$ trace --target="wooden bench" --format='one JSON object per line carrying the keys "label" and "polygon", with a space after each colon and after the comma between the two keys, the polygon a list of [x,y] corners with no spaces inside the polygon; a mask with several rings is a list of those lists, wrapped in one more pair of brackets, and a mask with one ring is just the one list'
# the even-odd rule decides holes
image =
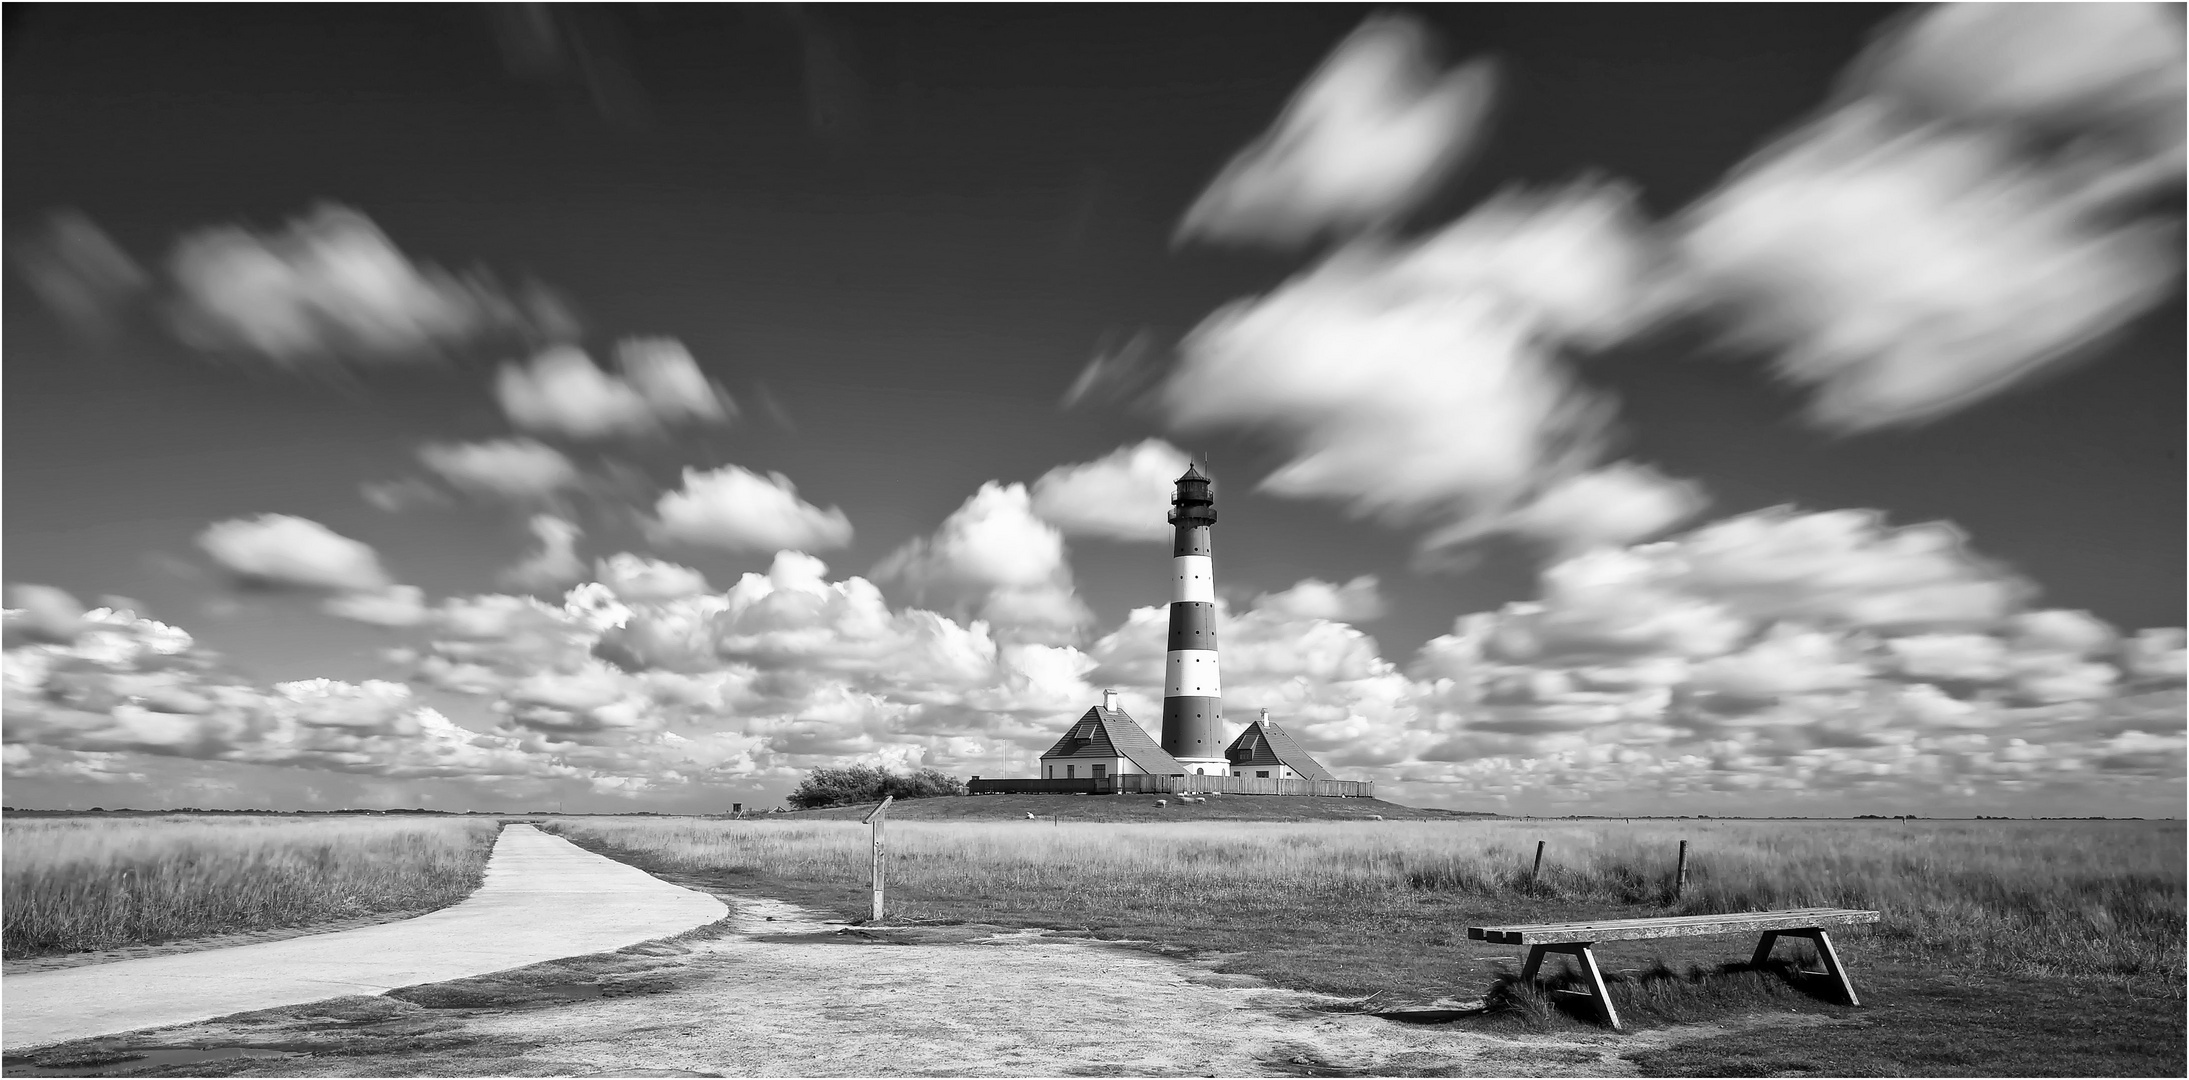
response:
{"label": "wooden bench", "polygon": [[1468,938],[1492,943],[1530,946],[1520,980],[1532,986],[1545,955],[1556,953],[1576,956],[1593,997],[1604,1019],[1614,1031],[1622,1027],[1590,947],[1595,943],[1760,932],[1761,938],[1750,963],[1761,967],[1781,936],[1812,939],[1825,969],[1821,974],[1835,980],[1846,1005],[1860,1005],[1854,989],[1825,929],[1829,927],[1873,923],[1881,918],[1878,911],[1847,909],[1813,908],[1742,913],[1479,927],[1468,927]]}

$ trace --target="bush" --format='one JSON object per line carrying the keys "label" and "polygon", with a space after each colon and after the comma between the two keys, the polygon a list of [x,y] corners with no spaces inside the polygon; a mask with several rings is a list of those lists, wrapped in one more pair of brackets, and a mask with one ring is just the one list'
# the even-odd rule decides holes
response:
{"label": "bush", "polygon": [[886,796],[908,799],[966,794],[963,781],[934,769],[923,769],[906,777],[876,766],[859,765],[847,767],[823,767],[811,771],[787,800],[794,808],[805,809],[880,801]]}

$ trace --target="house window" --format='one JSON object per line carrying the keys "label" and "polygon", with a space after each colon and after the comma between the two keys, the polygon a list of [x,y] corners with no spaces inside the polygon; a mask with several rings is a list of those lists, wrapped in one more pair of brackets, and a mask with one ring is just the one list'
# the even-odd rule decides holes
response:
{"label": "house window", "polygon": [[1099,779],[1105,777],[1106,767],[1104,764],[1097,763],[1090,766],[1090,774],[1092,778]]}
{"label": "house window", "polygon": [[1196,768],[1195,773],[1197,775],[1205,775],[1205,768]]}
{"label": "house window", "polygon": [[1067,778],[1076,778],[1076,765],[1071,764],[1067,764],[1066,768],[1067,772],[1066,774]]}
{"label": "house window", "polygon": [[1054,765],[1045,766],[1045,778],[1054,778]]}
{"label": "house window", "polygon": [[1255,776],[1258,778],[1269,778],[1270,774],[1267,770],[1257,771]]}

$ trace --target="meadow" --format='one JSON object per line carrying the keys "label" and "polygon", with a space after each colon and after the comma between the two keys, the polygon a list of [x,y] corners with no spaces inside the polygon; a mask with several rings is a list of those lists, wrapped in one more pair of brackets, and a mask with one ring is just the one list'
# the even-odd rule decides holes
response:
{"label": "meadow", "polygon": [[[1696,938],[1610,944],[1597,949],[1623,1017],[1637,1029],[1798,1012],[1821,1014],[1796,1037],[1775,1021],[1739,1028],[1629,1058],[1643,1075],[2179,1075],[2184,1065],[2184,834],[2181,822],[2031,821],[1501,821],[890,822],[886,923],[1032,926],[1198,956],[1222,972],[1255,976],[1279,986],[1350,997],[1365,1011],[1443,1009],[1477,998],[1492,1002],[1491,1013],[1472,1021],[1539,1031],[1585,1023],[1515,977],[1521,950],[1466,939],[1468,925],[1825,906],[1879,909],[1882,922],[1833,934],[1869,1007],[1844,1010],[1793,965],[1816,966],[1806,944],[1784,947],[1766,970],[1746,966],[1752,938]],[[564,819],[542,825],[588,847],[695,887],[774,896],[856,919],[867,914],[870,831],[851,820]],[[1689,885],[1673,895],[1680,840],[1689,840]],[[1547,846],[1541,874],[1531,869],[1538,840]],[[1576,985],[1546,968],[1551,986]]]}
{"label": "meadow", "polygon": [[15,959],[161,943],[239,932],[304,926],[360,916],[422,912],[457,902],[478,887],[499,826],[494,819],[157,815],[9,818],[0,837],[0,911],[6,959]]}
{"label": "meadow", "polygon": [[[893,823],[888,832],[891,917],[908,920],[999,919],[1045,925],[1140,930],[1245,921],[1280,936],[1321,928],[1387,934],[1408,908],[1435,907],[1429,941],[1464,934],[1456,919],[1556,917],[1550,913],[1695,914],[1806,906],[1874,908],[1885,916],[1867,935],[1874,945],[2007,975],[2094,977],[2179,985],[2184,977],[2184,835],[2180,822],[1836,821],[1552,822],[1502,820],[1471,822],[1226,822],[1132,825],[1063,822]],[[857,910],[870,862],[869,830],[849,822],[569,819],[548,826],[564,835],[636,855],[668,870],[741,872],[807,886],[844,888]],[[1690,841],[1689,885],[1675,898],[1672,880],[1678,844]],[[1548,851],[1540,875],[1531,870],[1537,841]]]}

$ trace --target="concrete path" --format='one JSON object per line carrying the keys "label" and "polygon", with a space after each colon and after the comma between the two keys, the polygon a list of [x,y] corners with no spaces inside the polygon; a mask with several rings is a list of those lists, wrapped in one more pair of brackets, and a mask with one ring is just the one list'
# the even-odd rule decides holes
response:
{"label": "concrete path", "polygon": [[251,945],[5,977],[0,990],[0,1043],[6,1050],[214,1018],[218,1016],[479,975],[570,956],[607,951],[714,922],[728,913],[721,901],[592,853],[526,825],[510,825],[498,837],[480,889],[458,905],[402,922]]}

